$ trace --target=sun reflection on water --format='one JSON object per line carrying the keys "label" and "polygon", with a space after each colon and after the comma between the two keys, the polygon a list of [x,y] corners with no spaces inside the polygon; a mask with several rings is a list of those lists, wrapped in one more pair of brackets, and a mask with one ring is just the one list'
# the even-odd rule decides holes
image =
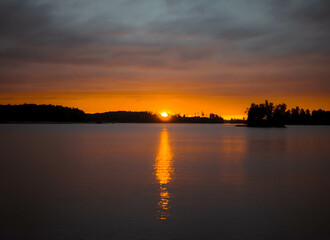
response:
{"label": "sun reflection on water", "polygon": [[170,201],[170,194],[167,189],[167,184],[172,180],[173,172],[174,172],[173,165],[173,153],[169,141],[168,133],[166,128],[164,128],[161,133],[159,147],[157,156],[155,160],[154,170],[155,172],[156,178],[160,185],[160,200],[158,203],[158,218],[163,220],[167,219],[169,215],[168,211],[170,207],[169,203]]}

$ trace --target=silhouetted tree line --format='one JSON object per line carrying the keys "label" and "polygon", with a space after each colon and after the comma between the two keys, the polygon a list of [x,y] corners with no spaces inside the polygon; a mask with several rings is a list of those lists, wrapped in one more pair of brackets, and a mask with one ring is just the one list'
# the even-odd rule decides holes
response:
{"label": "silhouetted tree line", "polygon": [[297,108],[287,109],[287,104],[281,104],[275,105],[270,102],[270,103],[266,100],[264,104],[256,104],[252,103],[250,107],[247,110],[248,114],[247,125],[254,127],[281,127],[285,125],[330,125],[330,111],[319,110],[315,110],[311,112],[309,109],[304,110],[303,108],[295,107]]}
{"label": "silhouetted tree line", "polygon": [[224,119],[220,116],[216,114],[210,113],[209,117],[202,116],[201,118],[200,116],[186,117],[185,115],[181,116],[182,115],[178,114],[171,116],[171,117],[170,121],[176,123],[223,123],[224,121]]}
{"label": "silhouetted tree line", "polygon": [[0,105],[0,122],[4,123],[9,122],[85,122],[108,123],[158,123],[162,122],[181,123],[223,123],[223,119],[219,116],[215,114],[210,114],[210,117],[198,117],[200,116],[190,117],[182,116],[179,114],[173,115],[166,119],[163,118],[158,114],[150,112],[136,112],[124,111],[110,112],[90,114],[86,114],[81,110],[74,108],[50,105],[22,104],[24,105]]}
{"label": "silhouetted tree line", "polygon": [[119,111],[115,112],[110,112],[100,113],[90,114],[86,114],[86,118],[88,122],[96,122],[100,123],[104,122],[125,123],[151,123],[156,121],[156,116],[154,115],[150,112],[136,112],[122,111]]}
{"label": "silhouetted tree line", "polygon": [[115,112],[110,112],[90,114],[86,114],[87,121],[100,123],[105,122],[112,122],[117,123],[115,122],[126,123],[159,123],[163,122],[178,123],[223,123],[223,119],[219,116],[215,114],[210,114],[210,118],[197,116],[193,117],[186,117],[185,115],[181,116],[180,114],[173,115],[166,119],[162,118],[157,114],[150,112],[136,112],[120,111]]}
{"label": "silhouetted tree line", "polygon": [[47,105],[25,104],[21,105],[0,105],[0,122],[38,122],[42,121],[43,122],[81,122],[85,121],[85,113],[81,110],[74,108],[65,107],[61,106]]}

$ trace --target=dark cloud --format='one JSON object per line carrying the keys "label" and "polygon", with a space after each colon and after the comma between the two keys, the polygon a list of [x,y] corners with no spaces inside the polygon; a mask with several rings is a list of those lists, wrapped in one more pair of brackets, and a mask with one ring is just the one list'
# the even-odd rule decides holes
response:
{"label": "dark cloud", "polygon": [[[0,31],[1,39],[0,60],[65,62],[111,64],[114,58],[121,63],[147,65],[154,62],[164,63],[166,58],[176,58],[186,60],[193,55],[197,61],[199,56],[216,55],[221,59],[232,61],[241,56],[268,58],[309,52],[323,54],[329,54],[330,49],[329,45],[330,5],[327,1],[263,1],[259,0],[245,1],[209,1],[184,0],[179,2],[171,0],[157,1],[153,6],[152,1],[143,1],[144,4],[129,0],[125,1],[96,1],[92,4],[87,1],[33,1],[5,0],[0,3]],[[165,59],[161,61],[154,59],[150,62],[150,53]],[[214,46],[212,51],[207,50],[203,45]],[[175,54],[168,54],[169,49],[175,49]],[[136,52],[125,49],[136,49]],[[205,53],[198,49],[206,49]]]}
{"label": "dark cloud", "polygon": [[[99,48],[107,44],[117,46],[117,35],[130,29],[124,26],[120,23],[114,22],[109,23],[98,16],[94,15],[88,18],[80,17],[75,14],[71,16],[70,14],[61,12],[61,8],[52,1],[36,1],[28,0],[24,1],[14,0],[5,0],[0,3],[0,33],[1,37],[0,56],[0,61],[11,60],[22,62],[30,61],[49,62],[71,62],[83,63],[88,61],[92,62],[96,59],[103,59]],[[72,2],[68,1],[68,6],[75,6]]]}
{"label": "dark cloud", "polygon": [[[120,84],[117,80],[138,78],[142,83],[144,77],[166,82],[164,75],[171,81],[179,76],[186,82],[210,82],[213,91],[221,93],[221,87],[213,87],[213,81],[228,86],[228,95],[232,86],[233,91],[252,88],[258,85],[259,78],[269,82],[281,79],[275,86],[280,90],[285,80],[295,84],[298,77],[294,78],[294,74],[303,80],[300,89],[310,85],[305,82],[313,82],[314,86],[311,91],[328,91],[330,87],[326,82],[329,77],[330,47],[330,1],[314,0],[253,0],[249,1],[191,0],[145,0],[141,1],[131,0],[99,0],[95,1],[79,0],[56,1],[46,0],[1,0],[0,8],[0,88],[5,89],[13,89],[24,81],[34,83],[64,81],[72,88],[71,79],[84,79],[77,68],[85,68],[84,75],[89,76],[86,81],[95,81],[92,77],[104,79],[115,84]],[[71,72],[67,69],[59,76],[48,68],[54,65],[58,72],[64,66],[76,69]],[[273,66],[274,71],[259,70],[266,62]],[[298,72],[294,69],[301,69],[308,65],[308,71]],[[102,66],[102,71],[95,73],[95,66]],[[247,72],[246,67],[250,68],[253,74]]]}
{"label": "dark cloud", "polygon": [[51,6],[48,4],[36,4],[29,0],[23,1],[12,0],[12,1],[5,0],[0,2],[0,29],[1,39],[10,41],[11,40],[16,41],[20,39],[25,40],[29,39],[32,40],[37,40],[35,38],[37,34],[42,34],[45,29],[51,28],[51,20],[49,15],[51,14]]}
{"label": "dark cloud", "polygon": [[[306,52],[324,54],[329,54],[330,50],[328,42],[330,38],[330,34],[329,30],[330,24],[330,5],[328,1],[267,1],[262,0],[242,1],[181,1],[177,6],[176,1],[168,0],[169,10],[170,16],[176,16],[157,20],[153,26],[153,31],[166,32],[173,35],[184,34],[193,37],[203,37],[218,41],[219,45],[228,42],[232,43],[227,54],[244,55],[249,54],[250,57],[256,55],[262,59],[295,54],[305,54]],[[223,51],[218,54],[224,55]]]}
{"label": "dark cloud", "polygon": [[299,22],[302,24],[314,25],[318,28],[323,27],[328,27],[330,23],[330,2],[323,0],[309,0],[311,1],[306,0],[302,1],[287,0],[281,1],[272,1],[270,5],[270,9],[272,13],[279,17],[286,18],[286,20],[295,21]]}

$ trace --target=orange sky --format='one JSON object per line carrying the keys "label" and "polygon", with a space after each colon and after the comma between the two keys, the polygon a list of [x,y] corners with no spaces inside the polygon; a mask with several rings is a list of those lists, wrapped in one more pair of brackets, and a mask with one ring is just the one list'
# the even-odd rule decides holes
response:
{"label": "orange sky", "polygon": [[[146,111],[161,112],[165,111],[173,114],[177,113],[191,115],[195,114],[200,115],[202,111],[206,114],[215,113],[224,117],[225,119],[246,117],[245,110],[252,102],[259,103],[264,102],[265,97],[246,97],[237,99],[230,97],[204,96],[190,96],[186,95],[178,96],[170,94],[150,94],[146,95],[132,94],[119,94],[114,96],[104,93],[101,94],[97,93],[93,94],[89,93],[82,94],[76,93],[65,94],[51,93],[24,93],[18,95],[13,98],[9,95],[3,95],[4,99],[0,98],[2,104],[21,104],[26,102],[40,104],[53,104],[79,108],[83,110],[87,113],[127,110],[136,111]],[[300,96],[296,96],[292,98],[280,97],[275,97],[267,99],[277,104],[285,101],[289,108],[294,107],[299,103],[299,107],[308,108],[312,110],[321,108],[329,111],[329,104],[330,100],[328,96],[316,96],[310,97]]]}
{"label": "orange sky", "polygon": [[37,63],[21,64],[14,67],[6,67],[6,71],[2,73],[5,78],[13,81],[3,81],[0,90],[0,104],[19,104],[28,103],[60,105],[79,108],[88,113],[123,110],[128,111],[148,111],[159,112],[166,111],[174,114],[179,113],[188,115],[216,113],[227,119],[244,117],[246,108],[252,103],[262,103],[266,99],[275,103],[286,103],[289,108],[298,106],[312,110],[321,108],[329,111],[330,95],[327,88],[330,71],[325,64],[314,63],[311,59],[318,59],[324,61],[322,57],[309,56],[277,58],[263,62],[246,63],[247,59],[240,59],[239,63],[223,64],[206,60],[189,63],[177,63],[176,67],[170,66],[163,67],[155,66],[134,67],[128,66],[113,67],[106,64],[95,65],[91,64],[51,64]]}

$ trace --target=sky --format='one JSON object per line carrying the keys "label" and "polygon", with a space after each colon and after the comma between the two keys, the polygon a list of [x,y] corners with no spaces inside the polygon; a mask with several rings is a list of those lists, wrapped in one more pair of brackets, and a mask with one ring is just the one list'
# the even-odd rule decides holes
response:
{"label": "sky", "polygon": [[17,104],[28,103],[60,105],[79,108],[89,113],[122,110],[163,112],[187,114],[216,113],[226,118],[244,116],[246,109],[252,102],[261,103],[266,99],[275,103],[285,103],[290,107],[298,106],[305,108],[330,110],[330,1],[324,0],[202,0],[56,0],[0,0],[0,104]]}

